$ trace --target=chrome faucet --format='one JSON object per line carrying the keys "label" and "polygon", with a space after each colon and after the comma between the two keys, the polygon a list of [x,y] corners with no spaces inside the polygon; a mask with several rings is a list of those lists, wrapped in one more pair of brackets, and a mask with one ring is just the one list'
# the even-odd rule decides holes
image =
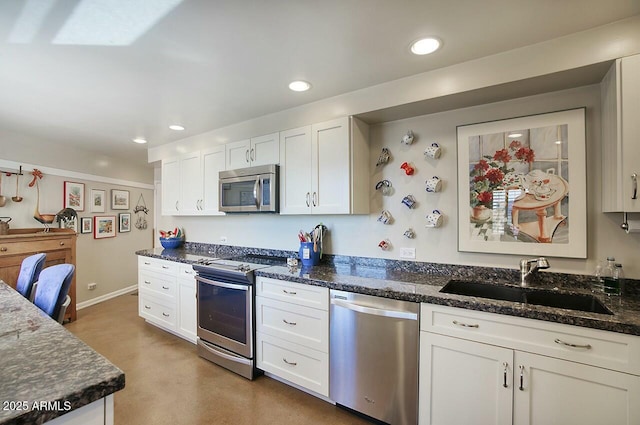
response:
{"label": "chrome faucet", "polygon": [[544,257],[538,257],[540,258],[528,259],[520,259],[520,285],[524,287],[530,282],[531,276],[536,270],[541,269],[546,269],[550,267],[548,260]]}

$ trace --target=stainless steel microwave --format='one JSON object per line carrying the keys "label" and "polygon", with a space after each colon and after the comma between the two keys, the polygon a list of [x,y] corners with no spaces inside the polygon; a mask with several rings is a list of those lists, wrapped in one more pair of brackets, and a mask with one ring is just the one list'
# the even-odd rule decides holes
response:
{"label": "stainless steel microwave", "polygon": [[270,212],[275,213],[279,212],[279,165],[265,165],[240,169],[219,172],[219,210],[225,212]]}

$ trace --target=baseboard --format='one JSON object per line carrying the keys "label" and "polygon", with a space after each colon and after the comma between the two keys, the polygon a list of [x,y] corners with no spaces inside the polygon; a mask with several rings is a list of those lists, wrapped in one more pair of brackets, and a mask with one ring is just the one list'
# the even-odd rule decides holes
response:
{"label": "baseboard", "polygon": [[81,302],[76,304],[76,311],[108,300],[116,297],[122,295],[136,291],[138,289],[138,285],[136,284],[131,286],[130,286],[110,293],[96,297],[86,301]]}

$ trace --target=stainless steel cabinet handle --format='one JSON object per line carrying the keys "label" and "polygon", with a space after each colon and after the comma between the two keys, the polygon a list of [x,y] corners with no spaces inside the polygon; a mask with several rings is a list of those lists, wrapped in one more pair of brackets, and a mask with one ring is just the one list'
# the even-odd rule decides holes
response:
{"label": "stainless steel cabinet handle", "polygon": [[164,266],[163,264],[162,268],[164,269],[168,269],[171,267],[167,266]]}
{"label": "stainless steel cabinet handle", "polygon": [[306,204],[308,208],[310,205],[310,194],[308,191],[306,194]]}
{"label": "stainless steel cabinet handle", "polygon": [[287,364],[292,366],[296,366],[297,364],[297,362],[290,362],[285,358],[281,359]]}
{"label": "stainless steel cabinet handle", "polygon": [[144,262],[145,265],[149,265],[152,263],[148,262]]}
{"label": "stainless steel cabinet handle", "polygon": [[524,366],[522,365],[519,366],[520,372],[520,382],[519,389],[520,391],[524,391],[523,382],[524,376],[523,378],[524,372]]}
{"label": "stainless steel cabinet handle", "polygon": [[637,200],[637,175],[638,174],[634,173],[631,175],[632,183],[632,195],[631,199],[635,200],[636,198]]}
{"label": "stainless steel cabinet handle", "polygon": [[162,312],[164,313],[162,313],[164,317],[169,317],[170,315],[166,313]]}
{"label": "stainless steel cabinet handle", "polygon": [[151,307],[147,305],[144,305],[145,309],[151,309]]}
{"label": "stainless steel cabinet handle", "polygon": [[247,149],[245,156],[247,164],[248,163],[250,162],[249,157],[249,150]]}
{"label": "stainless steel cabinet handle", "polygon": [[312,200],[314,208],[316,205],[317,207],[317,193],[315,192],[313,192]]}
{"label": "stainless steel cabinet handle", "polygon": [[144,283],[147,284],[151,284],[151,281],[145,280]]}
{"label": "stainless steel cabinet handle", "polygon": [[563,341],[557,338],[553,341],[558,344],[567,346],[575,348],[590,349],[593,347],[589,344],[584,344],[584,345],[569,343]]}
{"label": "stainless steel cabinet handle", "polygon": [[175,208],[177,212],[179,210],[178,205],[178,201],[175,202]]}
{"label": "stainless steel cabinet handle", "polygon": [[477,324],[468,324],[454,320],[453,321],[452,323],[458,326],[470,328],[479,328],[479,325]]}
{"label": "stainless steel cabinet handle", "polygon": [[297,295],[297,292],[292,291],[288,291],[285,289],[283,289],[283,291],[285,294],[292,295]]}
{"label": "stainless steel cabinet handle", "polygon": [[164,290],[168,290],[170,288],[166,286],[162,286],[162,287]]}
{"label": "stainless steel cabinet handle", "polygon": [[250,157],[251,161],[255,161],[255,150],[252,148],[250,152]]}
{"label": "stainless steel cabinet handle", "polygon": [[283,322],[288,325],[295,326],[297,325],[297,322],[290,322],[285,319],[282,319]]}
{"label": "stainless steel cabinet handle", "polygon": [[503,362],[504,369],[503,376],[503,386],[504,388],[508,388],[507,379],[508,368],[508,364],[507,362]]}

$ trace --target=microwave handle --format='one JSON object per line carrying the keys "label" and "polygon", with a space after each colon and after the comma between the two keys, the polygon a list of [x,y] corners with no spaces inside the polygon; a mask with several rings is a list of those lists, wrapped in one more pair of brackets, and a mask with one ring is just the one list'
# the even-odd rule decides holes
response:
{"label": "microwave handle", "polygon": [[259,198],[260,190],[259,192],[260,181],[260,177],[258,176],[255,181],[253,190],[253,194],[255,202],[256,208],[258,210],[260,210],[260,204],[261,202]]}

